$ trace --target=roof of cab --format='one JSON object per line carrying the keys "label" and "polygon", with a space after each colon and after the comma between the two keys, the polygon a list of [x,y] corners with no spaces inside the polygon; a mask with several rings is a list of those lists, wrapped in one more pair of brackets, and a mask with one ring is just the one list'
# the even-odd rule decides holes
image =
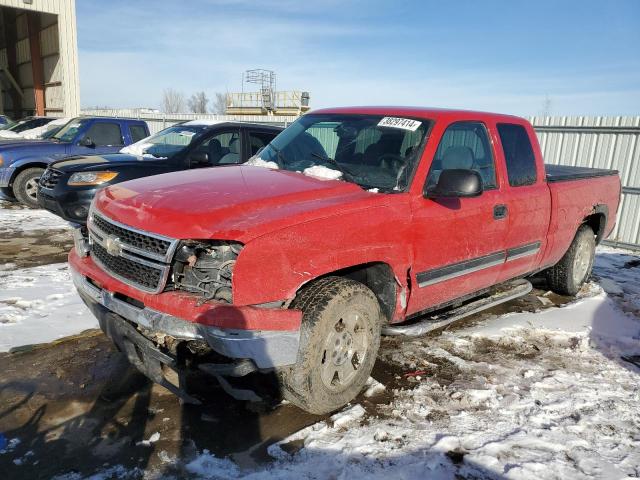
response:
{"label": "roof of cab", "polygon": [[462,120],[471,119],[491,119],[495,121],[512,121],[517,120],[519,123],[527,120],[521,117],[510,115],[487,112],[453,109],[422,107],[400,106],[354,106],[350,107],[343,107],[319,109],[312,111],[306,114],[363,114],[393,116],[399,116],[414,117],[435,120],[453,120],[458,119]]}

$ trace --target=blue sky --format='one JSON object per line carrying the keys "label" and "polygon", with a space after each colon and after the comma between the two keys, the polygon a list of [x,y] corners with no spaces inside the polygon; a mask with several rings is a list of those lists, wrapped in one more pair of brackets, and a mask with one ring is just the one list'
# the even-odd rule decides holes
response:
{"label": "blue sky", "polygon": [[593,115],[640,114],[640,0],[530,0],[389,1],[341,0],[306,1],[298,0],[171,0],[78,0],[77,8],[82,106],[159,107],[163,89],[171,87],[188,95],[203,89],[211,98],[215,92],[240,91],[242,71],[252,68],[268,68],[278,72],[278,89],[309,90],[312,108],[347,105],[415,105],[477,109],[525,115],[540,114],[548,95],[552,115],[589,114]]}

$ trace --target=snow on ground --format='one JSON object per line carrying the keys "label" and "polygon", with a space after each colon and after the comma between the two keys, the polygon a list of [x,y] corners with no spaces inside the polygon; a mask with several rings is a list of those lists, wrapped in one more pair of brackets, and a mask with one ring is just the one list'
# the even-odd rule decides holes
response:
{"label": "snow on ground", "polygon": [[79,333],[84,330],[98,327],[97,321],[80,299],[72,283],[68,266],[64,264],[52,264],[43,266],[14,270],[0,270],[0,352],[8,351],[12,348],[25,345],[49,342],[67,336]]}
{"label": "snow on ground", "polygon": [[67,229],[72,228],[70,224],[54,214],[42,209],[33,209],[14,207],[16,208],[9,208],[7,207],[16,205],[4,200],[0,196],[0,235],[15,232],[21,232],[37,230],[44,230]]}
{"label": "snow on ground", "polygon": [[[523,313],[484,318],[475,325],[434,336],[384,341],[381,358],[407,372],[423,371],[408,388],[393,388],[391,403],[378,405],[376,411],[366,411],[360,404],[351,405],[328,419],[307,427],[268,448],[275,462],[257,470],[244,470],[227,458],[216,458],[207,450],[181,463],[159,451],[160,458],[186,478],[253,479],[385,479],[447,479],[462,478],[485,479],[520,479],[637,478],[640,474],[640,368],[621,360],[621,354],[640,354],[640,257],[621,250],[600,247],[593,279],[574,303],[534,313]],[[163,473],[145,472],[144,478],[161,478]],[[126,471],[121,478],[139,477],[134,471]],[[367,390],[377,385],[370,380]]]}

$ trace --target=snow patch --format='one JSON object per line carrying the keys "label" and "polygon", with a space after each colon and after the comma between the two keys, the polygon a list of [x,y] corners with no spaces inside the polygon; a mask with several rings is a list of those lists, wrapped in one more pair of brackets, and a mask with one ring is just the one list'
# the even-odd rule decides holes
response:
{"label": "snow patch", "polygon": [[309,176],[321,179],[336,180],[342,178],[342,172],[327,167],[322,165],[314,165],[314,166],[307,168],[303,170],[303,174]]}
{"label": "snow patch", "polygon": [[266,161],[259,157],[254,157],[245,162],[245,165],[252,166],[267,168],[276,170],[280,168],[279,167],[275,162],[270,161]]}
{"label": "snow patch", "polygon": [[71,224],[65,221],[59,217],[45,210],[37,210],[25,208],[10,208],[12,209],[2,208],[5,202],[0,199],[0,234],[15,232],[22,232],[40,230],[69,229],[72,228]]}
{"label": "snow patch", "polygon": [[79,333],[85,330],[98,327],[97,320],[80,299],[72,282],[68,264],[52,264],[50,265],[8,271],[4,270],[0,271],[0,353],[19,346],[49,342],[67,336]]}

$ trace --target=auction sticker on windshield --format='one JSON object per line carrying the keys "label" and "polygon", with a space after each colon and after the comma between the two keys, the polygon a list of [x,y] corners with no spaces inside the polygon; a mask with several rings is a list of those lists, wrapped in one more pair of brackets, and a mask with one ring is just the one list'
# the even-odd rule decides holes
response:
{"label": "auction sticker on windshield", "polygon": [[418,129],[422,122],[415,120],[405,118],[391,117],[384,117],[379,121],[378,126],[382,127],[386,127],[397,128],[411,131],[415,131]]}

